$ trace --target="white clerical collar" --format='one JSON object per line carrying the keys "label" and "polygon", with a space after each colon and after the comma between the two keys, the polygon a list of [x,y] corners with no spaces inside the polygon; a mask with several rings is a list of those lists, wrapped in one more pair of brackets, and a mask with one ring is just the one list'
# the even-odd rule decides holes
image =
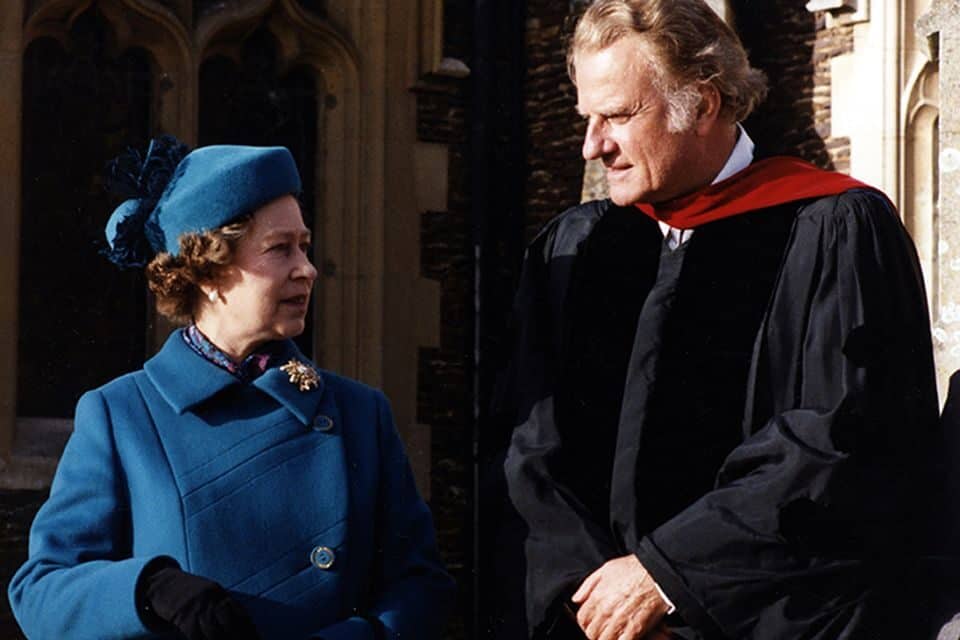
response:
{"label": "white clerical collar", "polygon": [[[715,184],[732,176],[746,168],[752,163],[755,149],[755,144],[742,126],[737,122],[738,136],[735,145],[722,169],[710,184]],[[663,221],[658,221],[660,229],[667,240],[668,246],[671,250],[686,242],[692,234],[692,230],[679,230],[671,227]]]}
{"label": "white clerical collar", "polygon": [[732,176],[746,168],[752,163],[755,149],[755,144],[742,126],[738,123],[738,136],[737,141],[724,166],[714,179],[711,184],[715,184]]}

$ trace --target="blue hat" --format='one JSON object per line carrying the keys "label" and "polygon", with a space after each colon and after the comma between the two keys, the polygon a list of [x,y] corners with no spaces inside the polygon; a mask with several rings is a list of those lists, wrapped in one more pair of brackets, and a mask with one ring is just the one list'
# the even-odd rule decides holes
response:
{"label": "blue hat", "polygon": [[129,198],[114,210],[106,226],[105,232],[110,248],[105,255],[121,267],[143,266],[157,253],[164,251],[176,256],[179,251],[179,238],[186,233],[198,233],[220,227],[256,210],[279,197],[301,192],[301,180],[291,153],[284,147],[260,147],[225,145],[203,147],[190,152],[171,135],[152,140],[144,157],[133,150],[113,161],[109,167],[112,190],[124,192]]}

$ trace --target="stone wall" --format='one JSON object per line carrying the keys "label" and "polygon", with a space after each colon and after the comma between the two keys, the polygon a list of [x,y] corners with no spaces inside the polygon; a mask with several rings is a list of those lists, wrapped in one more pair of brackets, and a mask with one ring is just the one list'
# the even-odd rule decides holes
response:
{"label": "stone wall", "polygon": [[[450,637],[487,637],[491,630],[484,611],[490,591],[498,587],[486,572],[495,562],[496,550],[489,547],[496,525],[490,523],[503,489],[496,470],[508,433],[486,420],[498,372],[505,366],[510,308],[524,245],[549,218],[579,201],[583,168],[579,150],[583,127],[575,111],[575,93],[566,73],[564,40],[569,30],[571,5],[565,2],[503,0],[487,3],[487,18],[467,10],[468,3],[445,3],[445,55],[465,60],[473,75],[463,82],[424,77],[416,88],[418,141],[445,144],[450,151],[447,210],[423,212],[421,225],[422,275],[441,283],[441,346],[420,351],[418,421],[432,426],[433,449],[431,506],[435,514],[441,550],[460,587],[460,614],[448,633]],[[473,460],[479,463],[485,504],[476,505]],[[478,322],[480,362],[473,357]],[[473,297],[477,281],[481,287],[479,298]],[[488,20],[485,35],[480,21]]]}
{"label": "stone wall", "polygon": [[819,137],[823,139],[833,167],[840,172],[850,173],[850,150],[851,142],[848,137],[834,136],[831,127],[831,60],[835,57],[852,52],[854,47],[854,29],[852,25],[828,27],[824,14],[820,11],[816,15],[816,34],[813,53],[814,70],[813,87],[813,108],[815,129]]}
{"label": "stone wall", "polygon": [[580,151],[585,125],[576,112],[576,91],[566,72],[566,44],[584,4],[579,2],[570,3],[553,0],[529,0],[526,26],[527,78],[524,88],[524,98],[528,144],[528,169],[525,200],[526,238],[530,239],[544,223],[558,213],[580,201],[584,167]]}
{"label": "stone wall", "polygon": [[819,166],[841,169],[849,165],[849,140],[830,138],[830,58],[852,49],[852,28],[827,28],[823,16],[808,12],[803,3],[792,0],[771,0],[761,3],[744,0],[735,0],[732,4],[734,25],[740,35],[753,65],[764,71],[771,80],[768,98],[745,124],[762,155],[788,154],[797,155]]}
{"label": "stone wall", "polygon": [[[422,77],[415,88],[417,142],[445,145],[448,151],[447,201],[445,210],[421,212],[420,244],[421,250],[421,276],[440,283],[440,346],[419,349],[417,377],[417,422],[431,426],[431,505],[442,557],[458,584],[458,608],[444,636],[452,640],[467,637],[471,611],[471,580],[473,565],[471,550],[472,519],[471,514],[472,473],[471,452],[473,430],[471,382],[473,324],[472,305],[473,271],[469,217],[469,138],[468,107],[470,80],[438,76]],[[470,3],[459,1],[444,2],[444,56],[469,63],[471,43]]]}
{"label": "stone wall", "polygon": [[431,504],[442,556],[459,584],[460,612],[447,632],[450,638],[464,638],[463,626],[469,615],[469,592],[463,588],[470,583],[472,563],[469,551],[470,517],[472,425],[470,383],[472,330],[472,310],[471,303],[473,266],[470,249],[466,143],[465,105],[466,85],[465,81],[437,80],[417,88],[418,140],[449,144],[449,196],[447,210],[423,212],[421,230],[421,276],[439,281],[441,289],[440,347],[419,349],[418,368],[417,421],[431,426]]}

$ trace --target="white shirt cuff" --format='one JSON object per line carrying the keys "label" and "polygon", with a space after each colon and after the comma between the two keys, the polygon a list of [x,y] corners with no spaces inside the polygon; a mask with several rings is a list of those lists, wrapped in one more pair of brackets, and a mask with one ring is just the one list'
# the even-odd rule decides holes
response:
{"label": "white shirt cuff", "polygon": [[654,585],[658,593],[661,598],[668,606],[667,616],[668,615],[672,614],[676,611],[676,607],[670,599],[658,584],[654,581]]}

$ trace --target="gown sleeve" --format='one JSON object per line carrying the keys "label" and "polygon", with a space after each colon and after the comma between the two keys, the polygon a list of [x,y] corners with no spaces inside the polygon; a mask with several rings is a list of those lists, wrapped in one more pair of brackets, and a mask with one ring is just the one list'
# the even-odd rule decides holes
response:
{"label": "gown sleeve", "polygon": [[600,213],[597,209],[574,210],[546,229],[531,245],[527,252],[516,297],[515,310],[516,347],[507,383],[512,393],[512,404],[509,409],[514,427],[504,465],[507,487],[511,503],[525,524],[523,557],[526,579],[526,620],[531,635],[537,635],[554,624],[569,624],[559,608],[586,576],[616,554],[616,547],[608,526],[596,521],[587,508],[561,480],[554,468],[563,443],[554,418],[553,379],[562,331],[557,320],[562,315],[563,297],[579,240],[585,238]]}
{"label": "gown sleeve", "polygon": [[377,561],[372,603],[365,615],[350,618],[326,628],[318,636],[324,640],[388,640],[412,638],[427,640],[439,639],[453,601],[454,585],[452,578],[445,571],[437,550],[431,513],[418,492],[410,465],[396,428],[388,402],[382,394],[376,393],[379,422],[377,434],[379,441],[381,473],[377,530]]}
{"label": "gown sleeve", "polygon": [[799,214],[755,349],[749,384],[744,441],[729,454],[717,477],[715,488],[639,541],[636,555],[674,602],[684,620],[707,638],[809,639],[925,637],[907,625],[918,619],[907,611],[907,594],[923,585],[899,582],[910,562],[913,516],[922,509],[924,451],[936,424],[937,403],[929,325],[921,275],[913,246],[888,202],[875,192],[857,191],[813,202]]}
{"label": "gown sleeve", "polygon": [[37,514],[30,532],[28,561],[14,574],[9,587],[9,597],[16,619],[29,638],[62,638],[99,640],[146,637],[150,635],[138,613],[135,600],[136,583],[145,565],[155,558],[131,558],[130,511],[123,473],[114,444],[109,409],[99,392],[90,392],[81,397],[76,410],[74,431],[65,449],[52,484],[50,497]]}

